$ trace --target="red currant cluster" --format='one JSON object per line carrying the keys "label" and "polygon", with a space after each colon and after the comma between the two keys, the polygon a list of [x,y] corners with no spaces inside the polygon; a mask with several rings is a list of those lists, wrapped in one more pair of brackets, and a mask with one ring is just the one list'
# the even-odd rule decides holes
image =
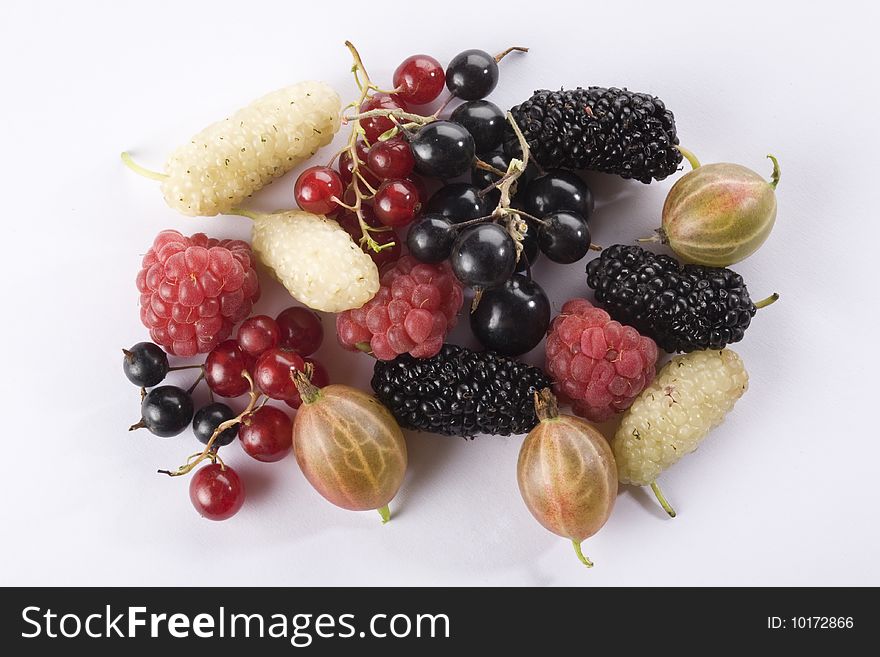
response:
{"label": "red currant cluster", "polygon": [[[245,488],[240,476],[220,459],[219,449],[239,438],[242,447],[248,455],[261,462],[278,462],[290,452],[292,444],[292,419],[282,408],[266,404],[270,399],[282,401],[293,409],[298,409],[302,401],[293,379],[296,372],[304,372],[318,388],[329,385],[329,377],[325,368],[313,355],[323,342],[323,327],[317,314],[303,307],[289,307],[274,319],[265,315],[252,316],[241,323],[235,338],[220,343],[209,352],[204,365],[170,366],[165,350],[153,342],[141,342],[124,351],[123,369],[128,379],[142,388],[141,419],[131,429],[145,428],[153,434],[162,437],[177,436],[191,423],[195,437],[205,446],[202,451],[191,456],[185,465],[174,471],[159,471],[173,476],[187,474],[205,459],[211,462],[195,473],[190,485],[191,501],[200,514],[211,520],[225,520],[240,510],[245,498]],[[172,385],[160,385],[170,370],[201,368],[201,374],[188,390]],[[211,401],[196,412],[191,394],[203,378],[210,391]],[[242,412],[236,413],[229,405],[214,400],[214,396],[234,398],[248,394],[249,402]]]}

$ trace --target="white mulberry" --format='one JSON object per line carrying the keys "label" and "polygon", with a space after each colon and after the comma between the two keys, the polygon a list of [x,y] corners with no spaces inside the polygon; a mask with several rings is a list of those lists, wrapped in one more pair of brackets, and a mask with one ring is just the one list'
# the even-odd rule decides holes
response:
{"label": "white mulberry", "polygon": [[308,81],[292,85],[265,95],[225,119],[212,124],[193,137],[190,142],[176,149],[167,160],[164,173],[153,173],[130,163],[127,153],[122,155],[128,165],[141,173],[162,181],[161,187],[167,204],[185,215],[196,216],[211,216],[228,212],[253,193],[291,170],[330,142],[340,126],[341,103],[338,94],[324,82]]}
{"label": "white mulberry", "polygon": [[697,351],[674,358],[661,369],[653,383],[642,392],[625,415],[612,443],[621,483],[640,485],[652,485],[660,474],[687,454],[693,452],[711,429],[718,425],[748,388],[748,375],[739,356],[732,349]]}
{"label": "white mulberry", "polygon": [[246,213],[254,222],[252,237],[252,249],[259,259],[298,301],[316,310],[336,313],[360,307],[374,296],[379,289],[379,278],[376,265],[334,220],[297,210],[270,214]]}

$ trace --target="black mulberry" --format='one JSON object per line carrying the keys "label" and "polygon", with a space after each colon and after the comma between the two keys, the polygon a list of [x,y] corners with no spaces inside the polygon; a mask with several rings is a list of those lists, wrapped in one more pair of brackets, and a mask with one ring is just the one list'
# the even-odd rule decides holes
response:
{"label": "black mulberry", "polygon": [[[545,168],[587,169],[614,174],[648,183],[665,178],[677,170],[683,155],[674,147],[679,143],[673,114],[658,97],[617,88],[594,87],[560,91],[538,90],[529,99],[510,110],[528,143],[532,156]],[[519,142],[508,124],[505,136],[505,149],[511,154],[520,153]]]}
{"label": "black mulberry", "polygon": [[636,246],[615,245],[606,249],[587,265],[587,283],[595,292],[596,301],[617,321],[634,327],[643,334],[653,338],[662,349],[668,352],[686,352],[709,349],[721,349],[742,339],[757,308],[775,300],[776,295],[756,306],[751,300],[742,276],[729,269],[679,263],[671,256],[654,254]]}
{"label": "black mulberry", "polygon": [[440,434],[472,437],[477,434],[507,435],[527,433],[538,423],[534,407],[534,393],[553,384],[542,370],[490,352],[478,352],[447,343],[435,357],[420,359],[403,353],[392,361],[376,361],[371,385],[380,401],[388,407],[402,427]]}

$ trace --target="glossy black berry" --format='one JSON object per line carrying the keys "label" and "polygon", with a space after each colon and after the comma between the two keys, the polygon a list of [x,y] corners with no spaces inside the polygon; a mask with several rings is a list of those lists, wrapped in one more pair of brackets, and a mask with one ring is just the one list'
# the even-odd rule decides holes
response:
{"label": "glossy black berry", "polygon": [[410,227],[407,236],[407,245],[409,252],[415,259],[425,263],[437,263],[446,260],[449,256],[457,234],[450,220],[438,214],[427,214]]}
{"label": "glossy black berry", "polygon": [[589,250],[591,239],[590,231],[586,220],[579,214],[567,211],[557,211],[544,216],[543,222],[538,229],[538,240],[541,251],[551,260],[558,263],[569,264],[577,261],[584,257]]}
{"label": "glossy black berry", "polygon": [[450,62],[446,71],[446,86],[453,95],[465,100],[476,100],[484,98],[494,89],[497,84],[499,76],[498,64],[493,56],[484,51],[476,49],[469,49],[458,54]]}
{"label": "glossy black berry", "polygon": [[505,129],[505,115],[498,106],[488,100],[476,100],[466,102],[457,107],[450,116],[451,120],[465,127],[474,139],[476,154],[482,154],[488,153],[501,146]]}
{"label": "glossy black berry", "polygon": [[[194,416],[192,424],[194,434],[201,443],[207,444],[214,432],[221,423],[236,417],[236,413],[227,405],[219,402],[215,402],[202,407]],[[237,424],[226,429],[217,436],[212,446],[219,447],[230,444],[236,437],[238,433],[238,426]]]}
{"label": "glossy black berry", "polygon": [[544,175],[534,178],[527,186],[523,200],[529,213],[540,218],[550,213],[562,210],[576,212],[588,221],[592,214],[594,205],[593,196],[588,186],[578,175],[571,171],[560,169],[551,169]]}
{"label": "glossy black berry", "polygon": [[160,383],[165,377],[170,369],[167,355],[162,348],[151,342],[139,342],[127,350],[123,350],[124,356],[123,367],[126,377],[134,384],[141,387],[152,387]]}
{"label": "glossy black berry", "polygon": [[473,185],[463,182],[459,182],[446,185],[437,190],[430,198],[424,208],[425,214],[437,214],[446,218],[455,224],[489,215],[495,207],[488,199],[480,195],[480,189]]}
{"label": "glossy black berry", "polygon": [[[528,143],[532,156],[544,167],[560,167],[579,170],[588,169],[614,174],[648,183],[665,178],[677,170],[683,155],[674,147],[679,143],[673,114],[658,97],[617,88],[590,87],[559,91],[541,90],[510,111]],[[511,128],[505,128],[505,150],[514,154],[520,153],[518,139]]]}
{"label": "glossy black berry", "polygon": [[475,149],[473,137],[462,125],[449,121],[435,121],[421,127],[410,140],[410,146],[415,162],[415,168],[418,173],[430,177],[442,179],[453,178],[470,170],[475,158]]}
{"label": "glossy black berry", "polygon": [[603,250],[600,256],[587,264],[587,284],[594,290],[597,302],[619,323],[631,325],[644,335],[653,338],[661,349],[670,352],[719,349],[742,339],[756,310],[741,276],[729,269],[680,264],[671,256],[654,254],[637,246],[615,245]]}
{"label": "glossy black berry", "polygon": [[417,358],[404,354],[390,361],[376,361],[371,385],[380,401],[392,412],[401,427],[440,434],[472,437],[477,434],[506,435],[527,433],[537,424],[534,406],[534,393],[553,384],[542,370],[489,351],[477,352],[459,346],[446,344],[437,355],[430,358]]}
{"label": "glossy black berry", "polygon": [[162,437],[170,437],[180,434],[189,424],[193,417],[194,408],[192,398],[188,392],[178,387],[167,385],[154,388],[147,393],[141,404],[141,421],[131,429],[145,427],[154,435]]}
{"label": "glossy black berry", "polygon": [[519,259],[516,263],[515,272],[524,272],[536,263],[540,253],[538,238],[538,231],[537,227],[533,222],[526,220],[528,228],[521,243],[522,247]]}
{"label": "glossy black berry", "polygon": [[502,285],[484,292],[475,311],[470,314],[470,320],[473,333],[484,347],[507,356],[518,356],[534,349],[544,337],[548,329],[551,315],[551,307],[547,295],[538,283],[521,274],[515,274]]}
{"label": "glossy black berry", "polygon": [[495,223],[486,223],[464,229],[454,243],[450,257],[450,262],[453,272],[462,284],[473,288],[488,289],[499,285],[506,281],[514,271],[516,263],[515,244],[505,228]]}

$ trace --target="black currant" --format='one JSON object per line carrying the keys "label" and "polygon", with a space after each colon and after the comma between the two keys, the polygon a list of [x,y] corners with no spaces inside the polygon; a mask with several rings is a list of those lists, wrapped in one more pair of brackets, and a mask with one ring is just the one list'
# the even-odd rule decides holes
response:
{"label": "black currant", "polygon": [[520,256],[515,269],[516,272],[524,272],[531,266],[533,266],[540,254],[538,238],[538,231],[537,227],[533,222],[526,220],[529,227],[521,243],[522,249]]}
{"label": "black currant", "polygon": [[465,100],[477,100],[486,97],[497,85],[499,74],[498,65],[494,56],[482,50],[476,49],[470,49],[457,54],[450,62],[446,71],[446,86],[453,95]]}
{"label": "black currant", "polygon": [[501,109],[492,102],[484,100],[475,100],[464,103],[456,108],[451,115],[451,120],[465,127],[474,139],[476,154],[488,153],[501,145],[505,129],[505,116]]}
{"label": "black currant", "polygon": [[410,255],[421,262],[430,263],[437,263],[446,260],[449,256],[456,237],[456,232],[451,221],[440,214],[427,214],[410,227],[407,236],[407,244]]}
{"label": "black currant", "polygon": [[545,175],[534,178],[527,186],[524,198],[527,212],[540,218],[547,214],[561,210],[566,210],[578,213],[588,221],[593,211],[593,197],[589,188],[581,178],[571,171],[560,169],[550,169]]}
{"label": "black currant", "polygon": [[[195,436],[202,444],[207,444],[217,427],[224,422],[233,418],[237,415],[227,404],[216,402],[202,407],[194,416],[192,424]],[[236,437],[238,433],[238,426],[237,424],[226,429],[218,435],[213,444],[214,448],[230,444]]]}
{"label": "black currant", "polygon": [[476,187],[467,183],[461,182],[446,185],[437,190],[428,201],[425,207],[425,214],[437,214],[446,218],[454,223],[458,223],[486,216],[495,208],[486,198],[480,195],[480,190]]}
{"label": "black currant", "polygon": [[442,179],[452,178],[467,172],[474,162],[475,148],[473,137],[462,125],[449,121],[434,121],[421,127],[410,140],[410,146],[414,158],[416,171],[422,175]]}
{"label": "black currant", "polygon": [[567,211],[557,211],[544,216],[543,221],[538,230],[538,240],[541,251],[551,260],[558,263],[569,264],[577,261],[585,256],[590,247],[591,239],[590,231],[586,220],[579,214]]}
{"label": "black currant", "polygon": [[151,342],[139,342],[129,349],[123,350],[124,356],[123,367],[126,377],[134,384],[141,387],[152,387],[160,383],[165,377],[170,369],[167,355],[162,348]]}
{"label": "black currant", "polygon": [[502,285],[484,292],[475,311],[470,316],[471,326],[474,334],[484,347],[506,356],[518,356],[535,348],[543,338],[549,326],[551,311],[549,299],[539,284],[522,274],[515,274]]}
{"label": "black currant", "polygon": [[464,230],[454,243],[450,257],[450,263],[454,273],[461,283],[472,288],[487,289],[500,285],[510,277],[516,265],[515,244],[505,228],[495,223],[485,223]]}
{"label": "black currant", "polygon": [[154,388],[143,398],[141,405],[141,420],[129,429],[145,428],[153,434],[162,437],[171,437],[180,434],[189,424],[193,417],[194,408],[192,398],[188,392],[178,387],[167,385]]}

